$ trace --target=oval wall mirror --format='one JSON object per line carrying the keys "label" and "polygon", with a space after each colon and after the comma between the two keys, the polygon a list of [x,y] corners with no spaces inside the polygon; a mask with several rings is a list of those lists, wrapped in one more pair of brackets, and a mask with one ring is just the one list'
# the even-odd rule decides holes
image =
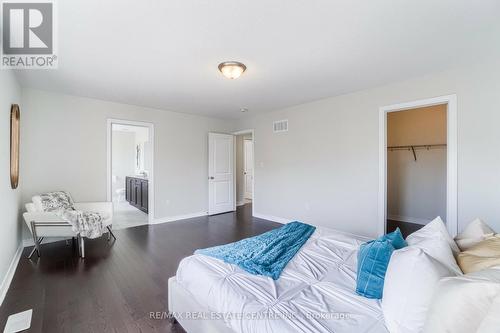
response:
{"label": "oval wall mirror", "polygon": [[10,139],[10,173],[11,185],[12,189],[16,189],[18,187],[19,177],[19,152],[20,130],[20,112],[18,104],[12,104],[11,109],[11,125],[10,130],[11,134]]}

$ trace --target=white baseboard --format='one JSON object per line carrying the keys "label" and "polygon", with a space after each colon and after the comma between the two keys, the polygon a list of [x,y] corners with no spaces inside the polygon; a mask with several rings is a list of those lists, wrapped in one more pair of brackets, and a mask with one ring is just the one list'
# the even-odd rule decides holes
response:
{"label": "white baseboard", "polygon": [[391,220],[402,222],[412,223],[416,224],[425,225],[432,221],[431,220],[419,218],[410,217],[397,215],[388,214],[388,219]]}
{"label": "white baseboard", "polygon": [[17,249],[12,259],[8,269],[2,282],[0,286],[0,305],[2,304],[9,288],[13,278],[23,250],[22,242]]}
{"label": "white baseboard", "polygon": [[158,224],[171,222],[193,218],[205,216],[209,215],[206,213],[208,212],[200,212],[196,213],[188,214],[174,216],[166,217],[155,219],[154,218],[151,224]]}
{"label": "white baseboard", "polygon": [[279,223],[284,224],[294,221],[294,220],[281,217],[277,217],[275,216],[257,213],[256,212],[253,214],[253,218],[254,217],[271,221]]}

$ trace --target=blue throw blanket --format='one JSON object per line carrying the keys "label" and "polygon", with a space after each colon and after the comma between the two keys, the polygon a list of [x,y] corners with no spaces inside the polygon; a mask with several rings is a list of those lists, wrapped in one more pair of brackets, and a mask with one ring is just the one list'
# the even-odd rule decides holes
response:
{"label": "blue throw blanket", "polygon": [[281,227],[259,235],[228,244],[195,251],[195,254],[202,254],[220,259],[227,263],[238,265],[242,269],[252,274],[267,276],[277,280],[287,264],[294,256],[315,230],[313,226],[299,222],[291,222]]}

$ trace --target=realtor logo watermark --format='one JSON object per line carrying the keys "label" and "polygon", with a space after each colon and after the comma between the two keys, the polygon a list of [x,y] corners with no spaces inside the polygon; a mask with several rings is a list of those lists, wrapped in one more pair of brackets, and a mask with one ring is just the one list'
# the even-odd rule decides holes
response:
{"label": "realtor logo watermark", "polygon": [[2,21],[2,41],[1,64],[1,69],[56,69],[58,64],[56,50],[57,43],[55,5],[54,1],[47,0],[24,2],[12,0],[4,0],[1,7],[2,9],[1,17]]}

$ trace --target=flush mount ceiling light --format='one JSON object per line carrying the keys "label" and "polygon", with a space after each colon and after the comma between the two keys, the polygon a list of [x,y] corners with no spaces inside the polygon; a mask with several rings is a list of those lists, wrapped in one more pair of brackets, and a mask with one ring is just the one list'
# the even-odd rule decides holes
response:
{"label": "flush mount ceiling light", "polygon": [[218,67],[219,70],[226,78],[231,79],[236,79],[241,76],[244,71],[245,73],[246,67],[243,63],[242,63],[234,61],[227,61],[219,64]]}

